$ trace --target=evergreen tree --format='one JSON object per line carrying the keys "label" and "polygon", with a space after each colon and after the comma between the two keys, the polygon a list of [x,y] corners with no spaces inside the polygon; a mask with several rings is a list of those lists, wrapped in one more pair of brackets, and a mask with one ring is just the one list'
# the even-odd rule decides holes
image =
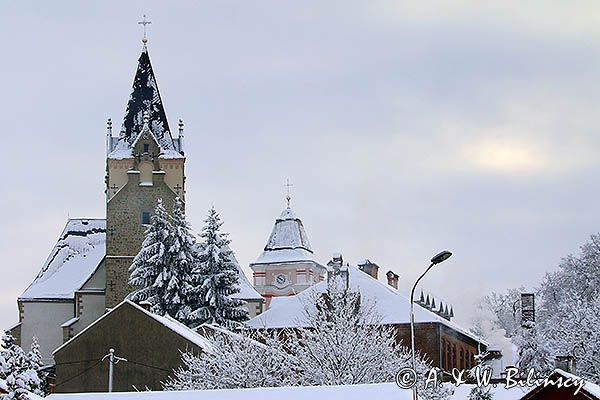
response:
{"label": "evergreen tree", "polygon": [[40,384],[35,387],[31,387],[30,391],[41,396],[45,396],[47,393],[46,374],[42,370],[43,365],[40,351],[40,347],[37,338],[33,337],[30,351],[27,356],[29,363],[29,369],[36,372],[41,381]]}
{"label": "evergreen tree", "polygon": [[243,307],[244,301],[232,298],[233,294],[239,293],[239,273],[237,267],[232,260],[232,253],[228,246],[230,242],[227,238],[227,234],[219,231],[222,225],[220,217],[215,209],[211,208],[201,235],[203,241],[198,261],[198,266],[195,271],[200,286],[196,289],[199,295],[200,307],[190,314],[190,319],[194,319],[198,325],[204,323],[221,325],[231,327],[249,319],[248,311]]}
{"label": "evergreen tree", "polygon": [[136,255],[130,268],[129,284],[137,287],[128,297],[135,302],[147,301],[152,304],[152,311],[160,315],[164,315],[170,305],[166,303],[165,293],[171,280],[170,259],[170,254],[169,250],[173,236],[173,228],[169,221],[169,217],[160,199],[159,200],[150,224],[145,233],[145,237],[140,252]]}
{"label": "evergreen tree", "polygon": [[536,375],[543,376],[553,370],[551,350],[547,339],[540,332],[536,324],[531,321],[526,321],[513,339],[514,343],[518,346],[519,350],[518,366],[521,372],[525,375],[533,368]]}
{"label": "evergreen tree", "polygon": [[40,395],[45,395],[45,376],[41,370],[41,358],[39,352],[39,345],[34,337],[30,353],[26,354],[21,347],[15,344],[15,339],[7,330],[2,339],[4,344],[3,348],[0,352],[0,378],[6,381],[8,392],[7,399],[18,399],[30,392]]}
{"label": "evergreen tree", "polygon": [[195,250],[196,245],[196,241],[189,224],[186,220],[186,218],[182,203],[179,198],[175,199],[171,221],[173,229],[170,248],[169,247],[170,271],[170,278],[164,294],[164,301],[167,313],[181,322],[189,326],[195,322],[189,317],[192,312],[200,307],[197,297],[193,295],[196,282],[193,272],[197,259],[197,254]]}

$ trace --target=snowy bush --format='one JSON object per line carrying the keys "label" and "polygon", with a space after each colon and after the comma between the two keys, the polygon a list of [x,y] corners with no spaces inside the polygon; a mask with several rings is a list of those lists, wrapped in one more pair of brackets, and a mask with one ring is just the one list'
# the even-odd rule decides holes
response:
{"label": "snowy bush", "polygon": [[264,332],[224,333],[217,332],[212,339],[213,346],[211,351],[200,355],[189,353],[182,353],[183,366],[174,372],[173,376],[164,385],[165,390],[228,389],[235,388],[271,387],[287,386],[296,384],[296,376],[293,359],[289,354],[284,351],[282,343],[277,337]]}

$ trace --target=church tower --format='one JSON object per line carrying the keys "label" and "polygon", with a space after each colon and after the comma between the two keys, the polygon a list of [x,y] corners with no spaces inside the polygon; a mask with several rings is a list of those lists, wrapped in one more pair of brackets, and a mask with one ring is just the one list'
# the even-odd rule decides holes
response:
{"label": "church tower", "polygon": [[288,193],[288,205],[277,219],[263,252],[250,266],[253,271],[255,289],[266,299],[266,305],[268,309],[272,297],[287,296],[294,295],[319,282],[325,278],[327,268],[315,261],[312,249],[302,221],[290,207]]}
{"label": "church tower", "polygon": [[145,37],[144,42],[122,126],[118,137],[112,136],[112,121],[108,120],[106,179],[106,256],[105,260],[106,274],[106,307],[113,307],[123,300],[132,289],[127,285],[129,274],[128,269],[141,247],[144,237],[145,228],[149,224],[158,200],[162,199],[164,206],[170,211],[177,196],[185,203],[185,175],[184,170],[185,160],[183,148],[183,122],[179,120],[179,135],[175,138],[171,132],[148,53]]}

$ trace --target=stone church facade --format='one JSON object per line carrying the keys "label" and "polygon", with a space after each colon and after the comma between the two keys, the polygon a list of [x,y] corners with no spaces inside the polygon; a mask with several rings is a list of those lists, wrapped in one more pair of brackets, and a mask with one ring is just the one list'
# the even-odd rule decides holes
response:
{"label": "stone church facade", "polygon": [[[123,123],[118,136],[112,135],[112,121],[108,120],[106,144],[107,157],[105,182],[106,188],[106,219],[70,219],[38,275],[18,299],[19,322],[9,329],[23,348],[29,348],[33,337],[38,339],[44,364],[51,366],[54,362],[51,352],[82,331],[113,307],[121,303],[132,290],[128,284],[129,268],[144,239],[144,231],[160,198],[169,213],[177,197],[185,204],[185,157],[183,147],[183,123],[179,120],[178,135],[174,137],[170,129],[146,45],[144,42]],[[232,261],[238,265],[241,292],[233,296],[245,300],[251,317],[262,311],[264,300],[248,281],[234,257]]]}

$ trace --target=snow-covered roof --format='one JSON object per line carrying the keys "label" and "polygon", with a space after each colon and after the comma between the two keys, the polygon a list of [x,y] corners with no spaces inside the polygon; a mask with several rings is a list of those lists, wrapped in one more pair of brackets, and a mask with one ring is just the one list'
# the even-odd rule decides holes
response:
{"label": "snow-covered roof", "polygon": [[[373,278],[352,265],[348,265],[349,281],[351,290],[360,291],[362,301],[373,305],[375,310],[382,319],[381,324],[401,324],[410,322],[410,303],[409,298],[390,286]],[[303,326],[309,326],[305,314],[305,305],[310,304],[315,293],[325,293],[327,289],[327,281],[323,281],[294,296],[280,297],[273,298],[270,308],[247,322],[248,326],[252,328],[283,328]],[[477,341],[484,342],[456,324],[443,318],[426,308],[415,305],[415,323],[437,322],[449,327]]]}
{"label": "snow-covered roof", "polygon": [[106,223],[105,219],[69,219],[57,242],[36,278],[22,294],[18,299],[23,300],[46,299],[52,300],[73,299],[75,291],[79,290],[95,271],[105,255]]}
{"label": "snow-covered roof", "polygon": [[143,400],[147,399],[154,400],[184,400],[191,399],[214,400],[278,400],[282,399],[291,400],[360,400],[378,398],[388,398],[398,400],[412,400],[412,391],[408,389],[401,389],[394,383],[377,384],[350,385],[338,386],[311,386],[240,389],[194,391],[123,392],[105,393],[57,394],[50,395],[47,399],[56,400],[99,400],[112,399]]}
{"label": "snow-covered roof", "polygon": [[[596,398],[600,399],[600,386],[588,381],[587,380],[582,390],[592,395]],[[552,372],[561,375],[566,378],[569,378],[575,381],[583,378],[580,377],[557,368]]]}
{"label": "snow-covered roof", "polygon": [[[231,252],[232,257],[232,261],[236,266],[238,270],[239,274],[240,292],[231,296],[234,298],[246,300],[262,300],[263,298],[256,290],[247,278],[233,252]],[[227,248],[229,249],[229,245]]]}
{"label": "snow-covered roof", "polygon": [[205,351],[210,352],[212,348],[210,341],[178,321],[168,316],[161,316],[153,313],[128,300],[125,300],[116,306],[89,325],[79,333],[56,349],[53,353],[54,354],[61,350],[89,330],[106,318],[116,310],[124,306],[130,306],[145,314],[185,339],[201,348]]}
{"label": "snow-covered roof", "polygon": [[314,261],[314,256],[309,240],[302,222],[296,215],[290,207],[288,206],[276,220],[272,232],[262,253],[253,264],[264,264],[305,261]]}

